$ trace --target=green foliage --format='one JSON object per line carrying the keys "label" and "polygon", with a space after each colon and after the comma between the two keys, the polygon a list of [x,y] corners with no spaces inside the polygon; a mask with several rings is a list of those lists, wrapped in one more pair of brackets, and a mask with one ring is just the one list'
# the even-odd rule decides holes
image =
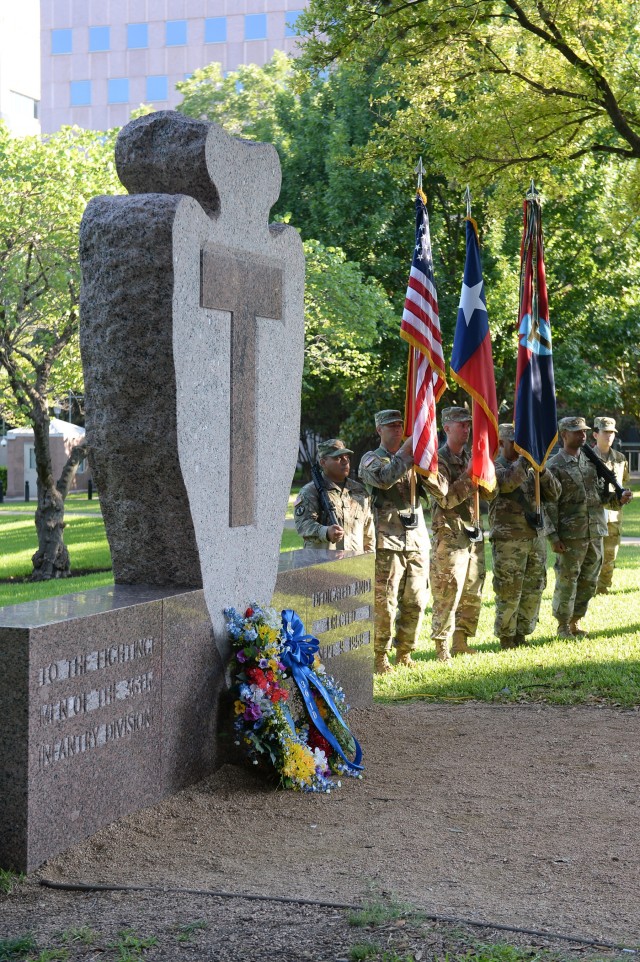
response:
{"label": "green foliage", "polygon": [[73,927],[66,930],[60,935],[61,939],[65,944],[72,943],[81,943],[84,945],[90,945],[99,937],[99,933],[88,926],[82,926],[80,927]]}
{"label": "green foliage", "polygon": [[0,313],[0,414],[18,426],[29,422],[36,404],[48,405],[71,389],[82,392],[82,378],[78,345],[78,308],[80,277],[78,258],[78,229],[85,206],[94,194],[121,192],[113,156],[114,135],[66,127],[49,137],[11,137],[6,127],[0,124],[0,179],[3,201],[0,210],[0,283],[4,294]]}
{"label": "green foliage", "polygon": [[24,953],[31,951],[37,948],[37,944],[33,935],[30,934],[15,938],[0,939],[0,962],[15,962],[16,959],[24,958]]}
{"label": "green foliage", "polygon": [[116,941],[110,943],[109,947],[117,952],[116,958],[117,962],[140,962],[143,958],[143,951],[158,944],[158,940],[156,936],[141,937],[136,934],[134,930],[126,929],[118,933],[118,937]]}
{"label": "green foliage", "polygon": [[5,894],[10,894],[16,884],[24,880],[27,877],[21,873],[15,873],[10,870],[0,868],[0,893]]}
{"label": "green foliage", "polygon": [[360,961],[374,958],[378,955],[379,948],[377,945],[370,943],[359,943],[350,947],[349,952],[349,959],[353,962],[362,962]]}
{"label": "green foliage", "polygon": [[0,467],[0,483],[2,484],[3,492],[7,491],[8,470],[6,466],[2,465]]}
{"label": "green foliage", "polygon": [[413,908],[409,904],[399,902],[392,898],[372,898],[360,909],[349,913],[348,918],[349,924],[358,928],[384,925],[392,921],[408,917],[419,918]]}
{"label": "green foliage", "polygon": [[196,934],[208,928],[208,923],[204,920],[195,920],[195,921],[178,926],[178,930],[177,941],[181,943],[187,943],[191,942]]}

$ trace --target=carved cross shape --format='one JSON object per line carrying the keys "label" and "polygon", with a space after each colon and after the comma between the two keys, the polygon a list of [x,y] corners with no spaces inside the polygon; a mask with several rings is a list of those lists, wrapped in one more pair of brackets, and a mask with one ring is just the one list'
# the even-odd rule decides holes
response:
{"label": "carved cross shape", "polygon": [[201,256],[201,307],[231,312],[230,421],[229,520],[231,528],[255,523],[256,513],[257,446],[256,429],[257,373],[256,359],[257,317],[283,321],[282,288],[282,271],[276,263],[257,259],[253,255],[227,251],[204,249]]}

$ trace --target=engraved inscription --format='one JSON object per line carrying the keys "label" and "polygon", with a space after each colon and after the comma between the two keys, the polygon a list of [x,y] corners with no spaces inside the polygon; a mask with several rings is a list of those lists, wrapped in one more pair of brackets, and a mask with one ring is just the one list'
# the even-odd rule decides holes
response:
{"label": "engraved inscription", "polygon": [[120,680],[90,691],[72,695],[55,702],[41,705],[40,710],[40,725],[47,725],[72,718],[125,699],[151,692],[153,683],[153,672],[149,671],[143,674],[127,679]]}
{"label": "engraved inscription", "polygon": [[370,644],[371,638],[371,632],[367,631],[356,635],[347,637],[340,639],[331,645],[321,646],[320,651],[320,656],[323,660],[332,658]]}
{"label": "engraved inscription", "polygon": [[349,611],[336,614],[328,618],[318,620],[312,624],[311,633],[315,635],[325,633],[340,627],[343,627],[357,621],[369,620],[371,617],[371,606],[367,605]]}
{"label": "engraved inscription", "polygon": [[56,661],[38,670],[38,686],[42,687],[60,681],[80,677],[87,673],[126,663],[153,654],[154,638],[145,638],[129,643],[124,643],[100,649],[87,653],[81,653],[73,658]]}
{"label": "engraved inscription", "polygon": [[137,712],[130,713],[115,720],[95,726],[73,735],[66,735],[49,743],[42,744],[38,749],[39,770],[43,771],[57,763],[88,752],[121,739],[149,729],[153,721],[153,715],[151,709],[143,709]]}
{"label": "engraved inscription", "polygon": [[372,590],[372,583],[371,579],[356,580],[350,584],[331,588],[324,591],[314,592],[312,598],[312,603],[313,607],[337,601],[342,599],[367,593]]}

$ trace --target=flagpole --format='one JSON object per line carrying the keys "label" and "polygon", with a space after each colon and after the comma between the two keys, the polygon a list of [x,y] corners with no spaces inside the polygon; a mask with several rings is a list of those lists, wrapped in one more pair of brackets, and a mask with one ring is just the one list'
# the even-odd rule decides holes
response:
{"label": "flagpole", "polygon": [[[534,467],[534,488],[535,506],[536,524],[538,528],[542,528],[541,494],[540,485],[540,476],[541,468],[537,463]],[[531,177],[530,188],[525,196],[526,203],[536,203],[539,193],[536,189],[534,179]],[[537,262],[537,255],[534,260]]]}
{"label": "flagpole", "polygon": [[[410,345],[410,357],[412,358],[411,369],[411,402],[413,414],[411,420],[412,426],[415,419],[416,390],[417,378],[417,368],[419,361],[418,351],[414,347]],[[410,474],[410,500],[412,513],[416,510],[417,506],[416,493],[416,472],[415,463],[411,465]],[[417,191],[422,191],[424,169],[422,157],[421,155],[414,171],[417,177]],[[415,457],[415,452],[412,444],[412,453]]]}

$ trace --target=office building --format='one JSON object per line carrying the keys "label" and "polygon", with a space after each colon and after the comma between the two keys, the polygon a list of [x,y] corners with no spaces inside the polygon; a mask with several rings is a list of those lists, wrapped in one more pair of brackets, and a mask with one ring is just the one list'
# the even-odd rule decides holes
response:
{"label": "office building", "polygon": [[132,110],[144,102],[158,109],[174,108],[181,99],[174,86],[191,75],[194,70],[217,60],[225,73],[245,64],[264,65],[278,49],[295,56],[298,42],[293,27],[307,0],[41,0],[41,57],[42,79],[41,123],[43,132],[51,132],[68,123],[91,129],[105,129],[126,124]]}

